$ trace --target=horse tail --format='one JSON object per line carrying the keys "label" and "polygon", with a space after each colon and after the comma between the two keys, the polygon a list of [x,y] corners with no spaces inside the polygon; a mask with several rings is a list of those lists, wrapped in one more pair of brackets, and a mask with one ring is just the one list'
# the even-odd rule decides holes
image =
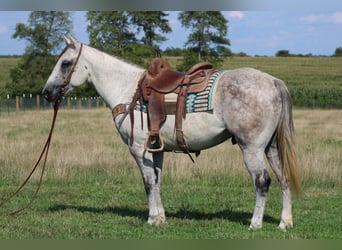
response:
{"label": "horse tail", "polygon": [[290,183],[291,190],[297,194],[301,194],[301,183],[298,171],[297,156],[296,158],[294,135],[294,129],[292,111],[292,103],[290,95],[288,90],[283,81],[276,79],[275,84],[279,90],[281,98],[282,104],[282,109],[280,119],[276,131],[276,136],[277,146],[282,166],[282,170],[283,178],[285,177]]}

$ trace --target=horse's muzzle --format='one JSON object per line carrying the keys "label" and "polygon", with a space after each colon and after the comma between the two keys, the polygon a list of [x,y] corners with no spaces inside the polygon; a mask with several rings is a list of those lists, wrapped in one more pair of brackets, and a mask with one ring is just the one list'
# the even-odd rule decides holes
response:
{"label": "horse's muzzle", "polygon": [[52,102],[56,101],[56,100],[61,98],[63,95],[64,91],[65,90],[60,87],[55,87],[56,86],[52,87],[45,87],[42,92],[42,95],[47,101]]}

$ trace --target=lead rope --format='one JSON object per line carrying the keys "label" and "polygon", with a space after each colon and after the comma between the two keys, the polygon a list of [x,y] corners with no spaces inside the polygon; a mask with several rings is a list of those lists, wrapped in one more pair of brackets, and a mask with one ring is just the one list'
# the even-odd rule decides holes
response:
{"label": "lead rope", "polygon": [[1,203],[0,206],[1,207],[6,203],[10,201],[11,197],[12,198],[19,193],[22,188],[26,185],[37,168],[39,164],[43,157],[44,155],[44,160],[42,170],[41,170],[39,182],[37,187],[33,196],[28,204],[21,208],[6,214],[7,216],[14,215],[22,211],[30,206],[36,198],[39,192],[44,174],[48,153],[53,131],[55,124],[59,107],[61,100],[59,99],[55,101],[54,108],[54,112],[51,126],[49,134],[45,144],[41,153],[38,159],[30,173],[23,183],[20,186],[20,187]]}

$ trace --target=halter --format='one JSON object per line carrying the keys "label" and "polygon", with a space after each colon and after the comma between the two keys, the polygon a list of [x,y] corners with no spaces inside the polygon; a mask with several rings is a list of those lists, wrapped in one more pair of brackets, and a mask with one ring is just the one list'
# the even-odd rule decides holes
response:
{"label": "halter", "polygon": [[[69,85],[73,74],[75,71],[75,69],[81,55],[82,50],[83,46],[83,44],[82,42],[77,56],[75,62],[74,62],[70,71],[66,78],[61,86],[61,90],[63,95],[64,95],[64,88]],[[59,57],[60,58],[66,51],[69,46],[67,46],[62,52]]]}

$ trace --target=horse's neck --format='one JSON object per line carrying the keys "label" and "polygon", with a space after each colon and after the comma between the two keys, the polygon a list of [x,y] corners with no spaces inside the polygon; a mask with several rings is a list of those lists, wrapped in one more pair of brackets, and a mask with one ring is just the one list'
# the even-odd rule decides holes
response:
{"label": "horse's neck", "polygon": [[89,80],[94,86],[99,94],[106,102],[111,108],[115,107],[118,103],[129,103],[131,100],[137,85],[137,83],[144,71],[143,69],[135,65],[126,62],[117,58],[104,53],[90,47],[87,47],[87,60],[89,65],[91,65]]}

